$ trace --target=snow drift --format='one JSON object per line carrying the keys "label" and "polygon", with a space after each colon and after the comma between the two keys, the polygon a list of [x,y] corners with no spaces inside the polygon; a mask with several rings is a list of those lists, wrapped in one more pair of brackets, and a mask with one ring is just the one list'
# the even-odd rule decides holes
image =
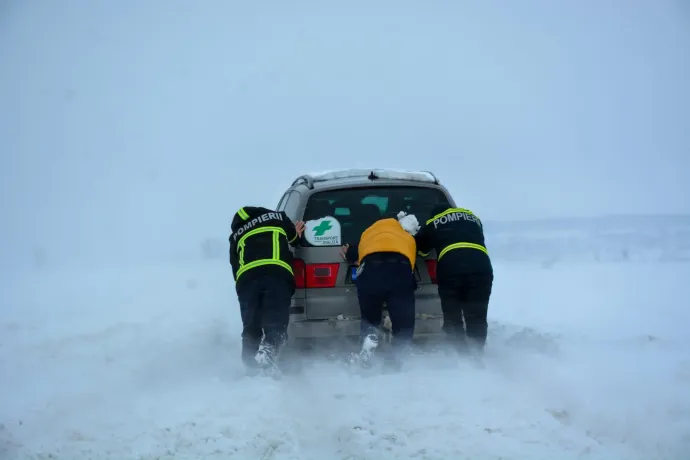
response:
{"label": "snow drift", "polygon": [[559,264],[546,269],[536,262],[496,263],[496,282],[489,313],[490,322],[486,369],[481,371],[441,353],[413,360],[402,373],[360,378],[327,361],[313,361],[302,374],[280,381],[243,379],[239,355],[240,324],[229,268],[223,260],[202,263],[74,272],[36,272],[19,283],[4,286],[5,307],[0,318],[0,394],[9,395],[0,401],[0,452],[3,459],[52,458],[57,460],[198,458],[331,459],[378,458],[433,459],[513,458],[630,460],[679,459],[690,449],[690,340],[685,329],[690,319],[690,264],[609,263]]}

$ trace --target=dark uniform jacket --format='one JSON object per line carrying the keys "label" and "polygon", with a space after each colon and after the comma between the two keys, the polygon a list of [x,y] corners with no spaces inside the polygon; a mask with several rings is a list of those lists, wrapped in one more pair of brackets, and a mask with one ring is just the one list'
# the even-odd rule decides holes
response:
{"label": "dark uniform jacket", "polygon": [[296,246],[299,240],[294,224],[284,212],[279,212],[261,207],[247,207],[242,208],[234,215],[231,226],[230,245],[229,254],[237,291],[244,281],[261,274],[271,274],[285,279],[291,284],[294,290],[295,285],[292,264],[293,258],[289,245]]}
{"label": "dark uniform jacket", "polygon": [[437,277],[440,282],[451,279],[458,275],[462,275],[470,273],[493,273],[493,269],[489,255],[485,245],[483,226],[480,219],[470,210],[461,208],[450,208],[443,206],[434,209],[433,216],[423,225],[415,236],[418,252],[421,256],[427,256],[432,250],[436,250],[437,262]]}

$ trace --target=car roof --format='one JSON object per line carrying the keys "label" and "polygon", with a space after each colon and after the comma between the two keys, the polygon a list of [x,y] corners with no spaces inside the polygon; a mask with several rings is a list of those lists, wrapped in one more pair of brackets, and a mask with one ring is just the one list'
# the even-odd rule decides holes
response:
{"label": "car roof", "polygon": [[311,190],[347,186],[364,186],[377,184],[378,185],[386,185],[399,184],[424,186],[424,184],[434,186],[441,185],[438,179],[431,171],[409,171],[390,169],[343,169],[305,174],[300,176],[293,181],[292,187],[302,185]]}

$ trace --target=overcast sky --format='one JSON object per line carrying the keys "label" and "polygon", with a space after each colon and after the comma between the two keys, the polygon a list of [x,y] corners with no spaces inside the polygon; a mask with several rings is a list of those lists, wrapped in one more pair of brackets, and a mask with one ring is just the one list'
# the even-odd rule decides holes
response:
{"label": "overcast sky", "polygon": [[690,212],[690,7],[682,0],[441,1],[265,2],[124,0],[34,1],[5,0],[0,7],[0,176],[3,264],[42,246],[60,257],[134,258],[182,247],[196,247],[203,236],[226,237],[232,214],[244,204],[275,206],[284,189],[302,172],[351,167],[386,167],[433,170],[447,185],[460,205],[474,209],[485,221],[637,212],[666,213]]}

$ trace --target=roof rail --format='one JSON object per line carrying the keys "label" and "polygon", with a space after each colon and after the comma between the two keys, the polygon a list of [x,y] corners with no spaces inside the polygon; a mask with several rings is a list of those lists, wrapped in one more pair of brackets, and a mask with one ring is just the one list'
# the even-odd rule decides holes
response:
{"label": "roof rail", "polygon": [[333,180],[355,177],[365,177],[372,181],[379,179],[396,179],[425,182],[430,182],[439,185],[440,182],[436,175],[429,171],[403,171],[391,169],[348,169],[344,170],[340,170],[323,172],[319,173],[305,174],[298,177],[293,181],[292,186],[302,183],[306,185],[309,189],[314,189],[314,182],[323,182]]}
{"label": "roof rail", "polygon": [[305,183],[309,189],[313,189],[313,186],[314,180],[312,176],[308,174],[304,175],[302,175],[296,178],[293,182],[291,186],[294,186],[300,183]]}
{"label": "roof rail", "polygon": [[432,172],[428,170],[425,170],[421,171],[421,172],[429,174],[433,179],[435,184],[439,186],[440,182],[437,176]]}

